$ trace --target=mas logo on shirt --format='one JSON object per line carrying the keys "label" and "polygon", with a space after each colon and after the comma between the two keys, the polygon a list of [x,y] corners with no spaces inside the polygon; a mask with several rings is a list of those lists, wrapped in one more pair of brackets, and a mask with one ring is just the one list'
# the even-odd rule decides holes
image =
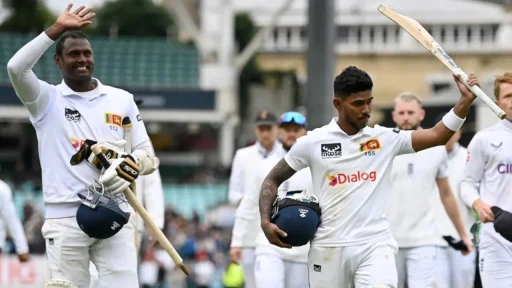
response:
{"label": "mas logo on shirt", "polygon": [[360,152],[365,152],[379,150],[381,149],[381,145],[379,140],[377,137],[376,139],[372,139],[362,143],[360,143]]}
{"label": "mas logo on shirt", "polygon": [[65,116],[68,121],[79,122],[80,122],[81,118],[81,115],[79,111],[68,108],[65,108]]}
{"label": "mas logo on shirt", "polygon": [[341,143],[331,143],[327,144],[321,144],[321,155],[322,159],[329,158],[338,158],[342,156]]}
{"label": "mas logo on shirt", "polygon": [[120,115],[111,113],[105,113],[105,123],[111,125],[122,127],[122,118]]}

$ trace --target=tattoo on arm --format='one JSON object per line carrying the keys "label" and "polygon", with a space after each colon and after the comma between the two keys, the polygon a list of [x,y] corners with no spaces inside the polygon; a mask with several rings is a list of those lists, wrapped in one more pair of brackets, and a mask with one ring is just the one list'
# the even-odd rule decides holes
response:
{"label": "tattoo on arm", "polygon": [[277,190],[280,185],[296,173],[296,171],[291,168],[283,158],[279,161],[269,173],[263,182],[260,192],[259,204],[260,214],[262,222],[271,220],[270,219],[272,207],[274,202],[277,197]]}

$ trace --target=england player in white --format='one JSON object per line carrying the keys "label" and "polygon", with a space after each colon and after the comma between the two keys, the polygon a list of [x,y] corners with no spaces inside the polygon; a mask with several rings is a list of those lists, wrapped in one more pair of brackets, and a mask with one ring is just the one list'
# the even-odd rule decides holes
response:
{"label": "england player in white", "polygon": [[[472,287],[474,282],[476,265],[476,253],[474,249],[470,254],[464,255],[450,246],[444,246],[438,250],[436,265],[436,288],[465,288]],[[455,133],[445,146],[448,153],[448,170],[450,186],[456,199],[463,223],[465,232],[469,233],[471,226],[474,221],[471,209],[463,203],[460,197],[460,186],[465,168],[467,153],[467,149],[458,143],[462,133],[462,129]],[[438,222],[437,226],[442,236],[452,237],[454,242],[460,242],[457,231],[446,212],[440,201],[437,201],[437,218]]]}
{"label": "england player in white", "polygon": [[[420,288],[434,287],[436,273],[437,257],[440,247],[444,247],[446,243],[442,236],[436,228],[437,203],[440,199],[452,222],[459,236],[470,249],[472,244],[467,235],[459,211],[455,197],[452,192],[448,178],[448,156],[445,146],[437,146],[417,152],[395,157],[393,161],[391,176],[391,186],[386,205],[385,211],[393,236],[397,242],[399,248],[396,260],[398,279],[398,287]],[[420,99],[412,93],[404,93],[397,96],[392,113],[393,120],[400,130],[417,131],[422,129],[420,125],[426,115]]]}
{"label": "england player in white", "polygon": [[[246,211],[246,218],[237,219],[234,229],[236,236],[243,237],[253,230],[257,231],[255,255],[254,275],[257,288],[271,287],[276,288],[295,288],[308,287],[307,266],[307,256],[309,249],[309,244],[291,249],[280,248],[269,243],[260,227],[260,222],[258,210],[259,190],[263,181],[268,173],[277,162],[281,160],[297,139],[306,134],[306,118],[298,112],[291,111],[283,114],[280,120],[279,139],[283,147],[282,152],[268,157],[255,165],[253,172],[239,206]],[[305,191],[304,194],[310,195],[312,187],[311,175],[309,169],[303,169],[288,180],[281,184],[279,188],[279,196],[283,199],[288,191]],[[256,221],[256,225],[251,224]]]}
{"label": "england player in white", "polygon": [[[461,93],[460,99],[450,112],[434,128],[412,131],[402,131],[377,125],[373,129],[367,126],[371,111],[373,82],[367,73],[351,65],[337,76],[334,82],[334,106],[339,114],[327,125],[309,132],[295,143],[285,157],[275,165],[262,184],[259,203],[260,209],[261,225],[269,242],[280,247],[291,247],[279,240],[279,235],[285,238],[285,233],[270,221],[272,205],[276,198],[279,186],[297,172],[307,167],[311,169],[313,188],[319,199],[319,204],[322,211],[322,222],[312,242],[308,258],[309,281],[312,288],[327,287],[397,287],[397,277],[395,259],[397,244],[391,234],[388,222],[383,212],[390,187],[391,165],[395,155],[417,152],[432,147],[445,144],[463,123],[472,103],[476,97],[457,78],[455,80]],[[469,79],[469,85],[479,84],[472,74]]]}
{"label": "england player in white", "polygon": [[[52,279],[50,283],[59,279],[71,282],[78,287],[90,287],[89,262],[93,262],[98,270],[101,287],[138,287],[137,264],[133,225],[129,222],[114,236],[104,240],[92,239],[84,233],[77,224],[76,214],[81,201],[77,193],[86,192],[85,186],[98,179],[112,195],[119,195],[139,174],[144,175],[154,171],[158,162],[152,154],[150,141],[143,122],[135,120],[139,112],[132,95],[126,91],[105,85],[92,76],[94,65],[93,51],[84,34],[76,31],[64,34],[67,30],[75,30],[89,24],[95,15],[90,8],[82,6],[73,11],[70,3],[54,24],[20,49],[9,61],[7,67],[11,82],[18,96],[30,113],[30,120],[37,133],[40,162],[42,167],[43,197],[46,208],[45,222],[42,229]],[[71,159],[76,153],[75,148],[90,140],[100,143],[106,149],[116,149],[115,146],[123,141],[122,119],[128,116],[133,122],[132,134],[133,152],[129,155],[120,150],[115,152],[122,157],[111,159],[111,166],[100,175],[100,169],[93,164],[99,161],[93,157],[82,163],[71,166]],[[43,54],[58,38],[54,59],[63,77],[63,82],[55,86],[39,80],[31,69]],[[131,207],[126,204],[119,207],[133,215]]]}
{"label": "england player in white", "polygon": [[[247,223],[244,219],[248,219],[250,212],[239,204],[248,189],[248,181],[253,175],[255,166],[264,159],[273,155],[283,155],[284,151],[281,144],[277,139],[278,129],[278,120],[275,114],[265,111],[261,111],[255,119],[255,133],[257,137],[257,142],[253,145],[239,149],[234,156],[229,184],[229,191],[228,195],[230,203],[238,205],[236,212],[236,221],[241,221]],[[234,229],[231,243],[230,256],[231,261],[242,266],[244,271],[245,285],[246,288],[255,288],[254,273],[254,251],[256,243],[257,229],[250,230],[242,236],[239,229]],[[250,227],[259,225],[255,218],[251,218],[253,222],[246,224]],[[241,226],[235,223],[235,226]]]}
{"label": "england player in white", "polygon": [[482,284],[484,288],[512,287],[512,244],[495,231],[493,225],[494,215],[490,207],[497,206],[504,210],[512,212],[512,196],[511,192],[512,184],[512,139],[512,73],[508,72],[498,77],[495,81],[494,92],[496,99],[496,104],[508,114],[507,119],[501,120],[498,124],[478,132],[471,141],[468,147],[467,161],[463,178],[460,189],[462,199],[467,206],[474,209],[483,225],[480,236],[479,251],[479,268]]}
{"label": "england player in white", "polygon": [[0,256],[5,248],[5,244],[6,236],[9,235],[13,240],[18,258],[20,262],[27,262],[29,259],[29,249],[23,226],[16,213],[16,210],[13,199],[12,191],[8,184],[1,180],[0,181]]}

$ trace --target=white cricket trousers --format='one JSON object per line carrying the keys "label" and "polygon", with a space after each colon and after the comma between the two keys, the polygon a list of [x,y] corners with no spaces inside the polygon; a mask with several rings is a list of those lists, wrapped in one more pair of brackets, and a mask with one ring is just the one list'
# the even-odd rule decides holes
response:
{"label": "white cricket trousers", "polygon": [[396,288],[397,276],[395,265],[395,256],[398,250],[396,241],[390,236],[380,241],[376,241],[359,245],[338,247],[311,247],[308,258],[308,264],[310,288],[366,288],[371,285],[379,285],[391,288]]}
{"label": "white cricket trousers", "polygon": [[500,241],[493,239],[487,239],[484,245],[481,245],[479,252],[479,269],[483,288],[508,288],[512,287],[512,243],[505,242],[507,240]]}
{"label": "white cricket trousers", "polygon": [[255,264],[254,275],[257,288],[309,288],[307,263],[301,263],[285,261],[278,256],[262,254],[263,255],[257,255],[255,259]]}
{"label": "white cricket trousers", "polygon": [[245,288],[256,288],[256,285],[254,275],[255,250],[255,248],[242,248],[241,266],[244,274]]}
{"label": "white cricket trousers", "polygon": [[52,279],[60,279],[69,281],[81,288],[89,288],[90,282],[89,261],[94,263],[98,271],[100,288],[106,287],[138,288],[137,263],[137,257],[134,242],[134,231],[130,221],[115,235],[109,239],[101,240],[88,237],[78,226],[75,217],[54,219],[46,219],[42,229],[42,233],[46,243],[46,251],[51,272]]}
{"label": "white cricket trousers", "polygon": [[476,264],[476,253],[474,249],[470,254],[464,256],[461,252],[449,247],[439,247],[436,264],[435,288],[472,288],[474,283]]}
{"label": "white cricket trousers", "polygon": [[433,288],[434,286],[436,271],[436,259],[438,252],[438,246],[423,246],[408,248],[399,248],[396,260],[396,266],[398,277],[398,288]]}

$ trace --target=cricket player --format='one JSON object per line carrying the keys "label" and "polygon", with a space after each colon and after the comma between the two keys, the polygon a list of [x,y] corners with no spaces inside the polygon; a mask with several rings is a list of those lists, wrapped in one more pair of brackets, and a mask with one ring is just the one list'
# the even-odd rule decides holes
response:
{"label": "cricket player", "polygon": [[512,198],[511,194],[512,180],[512,129],[512,73],[508,72],[496,78],[494,85],[494,92],[496,99],[496,104],[507,113],[507,119],[502,120],[497,124],[479,132],[472,139],[468,147],[467,161],[464,172],[464,176],[460,186],[461,197],[466,205],[476,211],[480,220],[484,224],[480,233],[479,254],[479,268],[483,288],[512,287],[512,244],[495,231],[493,226],[494,216],[491,207],[495,206],[512,213]]}
{"label": "cricket player", "polygon": [[16,209],[13,200],[12,191],[8,184],[1,180],[0,181],[0,256],[4,247],[7,234],[10,235],[13,240],[18,258],[20,262],[27,262],[29,259],[29,249],[23,226],[16,213]]}
{"label": "cricket player", "polygon": [[[238,205],[248,187],[247,186],[248,180],[252,175],[254,171],[254,167],[262,160],[273,155],[283,155],[283,149],[281,143],[277,140],[278,128],[278,120],[275,114],[267,111],[261,111],[255,119],[255,133],[257,137],[257,142],[253,145],[239,149],[235,154],[233,161],[229,185],[229,191],[228,195],[230,203]],[[235,234],[239,231],[233,231],[233,235],[230,252],[230,258],[232,262],[241,264],[244,273],[246,288],[254,288],[255,286],[253,271],[254,271],[254,251],[256,243],[257,229],[252,229],[243,238]],[[236,213],[236,219],[243,219],[248,217],[245,208],[238,206]],[[256,227],[259,223],[255,220],[247,225],[251,227]]]}
{"label": "cricket player", "polygon": [[[92,77],[94,66],[93,50],[85,35],[77,30],[91,23],[95,15],[89,7],[81,6],[73,11],[70,3],[54,24],[20,49],[10,60],[7,66],[9,77],[17,95],[29,112],[31,122],[37,133],[40,162],[42,167],[43,197],[46,208],[45,222],[42,228],[42,234],[46,241],[46,251],[51,273],[51,279],[46,286],[51,287],[60,280],[70,282],[76,286],[88,288],[90,283],[89,262],[93,262],[98,270],[101,287],[138,287],[137,258],[134,242],[134,228],[130,221],[124,226],[114,223],[108,226],[113,231],[94,231],[100,234],[110,233],[111,237],[103,240],[90,237],[78,225],[76,215],[82,206],[79,195],[88,193],[86,186],[98,180],[110,197],[118,197],[140,175],[150,174],[158,168],[158,160],[152,153],[151,144],[132,94],[126,91],[102,84],[98,79]],[[54,58],[64,80],[58,85],[52,85],[38,79],[31,69],[45,52],[56,41]],[[124,153],[122,120],[126,116],[132,120],[132,154]],[[111,156],[109,169],[104,169],[91,151],[89,145],[98,144]],[[133,216],[133,210],[127,203],[123,203],[118,207]],[[100,227],[107,227],[106,222]]]}
{"label": "cricket player", "polygon": [[[470,249],[472,244],[467,235],[460,215],[455,197],[452,192],[448,178],[448,156],[445,146],[437,146],[414,153],[394,157],[391,174],[391,186],[385,210],[393,236],[396,240],[399,248],[396,260],[398,279],[398,287],[420,288],[433,287],[436,274],[436,258],[441,248],[447,244],[437,229],[436,206],[439,197],[459,236]],[[411,93],[402,93],[396,97],[392,114],[393,120],[399,129],[403,131],[420,131],[425,114],[421,101],[417,96]]]}
{"label": "cricket player", "polygon": [[[291,249],[280,248],[269,243],[261,229],[255,227],[260,227],[258,208],[259,188],[265,177],[272,168],[286,153],[297,139],[306,134],[306,118],[298,112],[291,111],[282,114],[280,121],[279,138],[284,149],[280,152],[266,158],[256,165],[239,206],[245,213],[243,218],[236,218],[233,234],[237,237],[243,238],[253,230],[257,231],[255,255],[254,275],[257,288],[273,287],[278,288],[293,288],[308,287],[307,268],[307,256],[309,249],[309,244]],[[279,186],[279,197],[284,198],[288,191],[307,191],[303,194],[311,193],[312,188],[311,175],[308,169],[304,169]],[[256,221],[256,225],[251,224]]]}
{"label": "cricket player", "polygon": [[[461,254],[458,250],[461,240],[455,227],[441,204],[441,201],[437,201],[437,218],[438,222],[437,226],[442,236],[449,241],[450,246],[440,247],[438,251],[436,265],[436,288],[469,288],[473,286],[475,276],[476,262],[476,254],[475,250],[466,255]],[[462,129],[455,133],[445,146],[448,153],[448,175],[451,188],[456,199],[459,210],[464,226],[465,233],[469,233],[471,226],[474,221],[471,209],[463,203],[460,197],[460,186],[465,168],[467,153],[467,149],[459,144],[459,140],[462,134]]]}
{"label": "cricket player", "polygon": [[[139,201],[145,208],[155,223],[161,229],[163,229],[164,225],[165,204],[161,178],[159,170],[158,168],[156,171],[148,175],[139,177],[136,180],[136,194]],[[139,250],[144,232],[144,220],[139,216],[137,217],[131,217],[132,224],[137,228],[138,238],[137,248],[138,246]],[[91,279],[90,288],[100,287],[97,270],[94,264],[91,261],[90,266]],[[139,222],[135,225],[136,218]]]}
{"label": "cricket player", "polygon": [[[284,231],[270,221],[272,206],[277,196],[279,186],[297,172],[307,167],[311,170],[313,185],[322,213],[322,222],[312,242],[308,258],[309,283],[311,288],[330,287],[397,287],[397,275],[395,263],[395,256],[398,246],[392,235],[384,211],[386,200],[390,191],[392,161],[396,155],[418,152],[439,145],[444,145],[462,125],[469,110],[476,97],[464,84],[454,77],[461,94],[460,98],[451,111],[434,128],[409,131],[383,127],[376,125],[372,128],[367,126],[371,113],[373,97],[372,93],[373,81],[367,73],[354,66],[350,66],[342,71],[334,80],[334,95],[333,104],[339,114],[329,124],[309,132],[306,136],[299,138],[284,158],[275,165],[262,184],[259,201],[261,225],[269,242],[280,247],[290,248],[291,245],[283,243],[278,236],[286,237]],[[475,77],[472,73],[468,80],[468,85],[479,85]]]}

